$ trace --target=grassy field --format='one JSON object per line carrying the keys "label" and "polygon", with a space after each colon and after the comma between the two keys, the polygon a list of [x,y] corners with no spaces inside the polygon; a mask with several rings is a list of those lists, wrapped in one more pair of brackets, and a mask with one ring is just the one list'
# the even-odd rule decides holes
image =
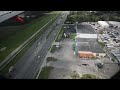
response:
{"label": "grassy field", "polygon": [[49,67],[45,66],[47,67],[43,67],[38,79],[48,79],[48,78],[50,74],[50,72],[53,68],[54,67]]}
{"label": "grassy field", "polygon": [[4,51],[0,52],[0,62],[8,55],[14,50],[21,44],[26,40],[37,31],[47,23],[49,23],[47,22],[53,18],[58,15],[59,12],[54,12],[56,11],[52,12],[49,14],[47,14],[35,20],[34,20],[30,23],[26,25],[24,25],[24,28],[20,30],[19,30],[12,35],[11,35],[3,40],[0,41],[0,45],[4,47],[6,47],[8,48]]}
{"label": "grassy field", "polygon": [[95,75],[89,74],[86,74],[82,75],[83,76],[79,79],[101,79]]}
{"label": "grassy field", "polygon": [[1,70],[3,71],[0,71],[1,74],[6,76],[7,78],[7,74],[8,72],[10,67],[15,65],[18,61],[25,53],[33,44],[34,43],[34,39],[30,44],[25,47],[14,59]]}

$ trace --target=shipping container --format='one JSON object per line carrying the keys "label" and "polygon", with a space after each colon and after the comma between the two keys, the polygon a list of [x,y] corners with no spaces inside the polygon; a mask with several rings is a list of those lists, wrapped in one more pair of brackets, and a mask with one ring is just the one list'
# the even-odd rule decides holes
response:
{"label": "shipping container", "polygon": [[79,53],[79,57],[82,58],[91,58],[96,57],[96,53],[88,52],[80,51]]}

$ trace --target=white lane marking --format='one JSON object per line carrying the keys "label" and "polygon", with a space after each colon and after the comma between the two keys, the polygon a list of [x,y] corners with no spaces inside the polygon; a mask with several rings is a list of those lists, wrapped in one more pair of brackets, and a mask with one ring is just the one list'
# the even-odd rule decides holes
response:
{"label": "white lane marking", "polygon": [[40,56],[37,57],[40,58]]}

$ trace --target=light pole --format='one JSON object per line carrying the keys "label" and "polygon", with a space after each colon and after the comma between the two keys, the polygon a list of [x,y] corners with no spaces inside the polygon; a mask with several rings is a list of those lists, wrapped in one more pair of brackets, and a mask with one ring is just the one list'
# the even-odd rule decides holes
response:
{"label": "light pole", "polygon": [[78,22],[76,22],[76,32],[78,32],[77,26]]}

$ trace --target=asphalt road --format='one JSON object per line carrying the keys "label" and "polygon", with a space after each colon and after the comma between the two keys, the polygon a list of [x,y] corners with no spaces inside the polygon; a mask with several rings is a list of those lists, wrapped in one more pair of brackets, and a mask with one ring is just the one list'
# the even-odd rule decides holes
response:
{"label": "asphalt road", "polygon": [[[13,73],[12,74],[12,78],[15,79],[33,79],[35,75],[36,75],[40,68],[40,66],[41,66],[44,59],[47,54],[48,51],[57,35],[57,34],[60,30],[60,29],[66,18],[67,14],[66,12],[65,15],[64,14],[63,19],[59,19],[62,17],[58,17],[58,18],[53,25],[51,25],[49,29],[46,30],[44,34],[43,33],[41,37],[40,35],[40,37],[32,46],[26,53],[19,61],[15,66],[15,69]],[[48,34],[53,28],[53,31],[47,40],[46,41],[46,37]],[[58,24],[56,27],[56,23]]]}

